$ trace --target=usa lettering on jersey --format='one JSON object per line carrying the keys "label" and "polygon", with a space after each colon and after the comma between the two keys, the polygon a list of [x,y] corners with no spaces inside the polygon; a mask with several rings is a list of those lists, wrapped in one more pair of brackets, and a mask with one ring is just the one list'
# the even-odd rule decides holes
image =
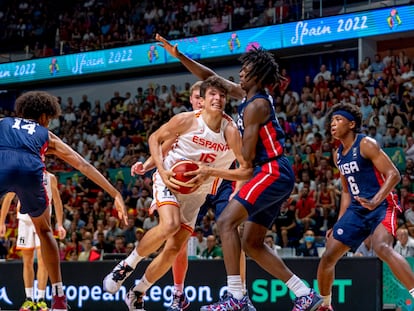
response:
{"label": "usa lettering on jersey", "polygon": [[340,171],[342,175],[351,174],[355,173],[360,171],[357,161],[352,161],[348,163],[340,164],[338,166]]}

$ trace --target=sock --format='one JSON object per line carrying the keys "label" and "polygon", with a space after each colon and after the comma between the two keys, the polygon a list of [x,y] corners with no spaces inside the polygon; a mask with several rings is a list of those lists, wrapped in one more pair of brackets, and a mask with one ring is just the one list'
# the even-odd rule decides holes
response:
{"label": "sock", "polygon": [[32,301],[34,297],[34,288],[32,287],[28,288],[25,288],[25,290],[26,298],[30,298]]}
{"label": "sock", "polygon": [[409,290],[410,295],[414,298],[414,288],[413,288]]}
{"label": "sock", "polygon": [[133,291],[138,291],[142,293],[144,293],[154,284],[152,283],[151,283],[147,280],[145,274],[138,282],[138,283],[133,289]]}
{"label": "sock", "polygon": [[126,263],[134,269],[135,269],[137,265],[144,257],[143,257],[138,254],[136,249],[134,249],[131,253],[125,260]]}
{"label": "sock", "polygon": [[322,305],[325,306],[330,306],[331,304],[331,294],[330,294],[326,296],[322,296],[321,294],[321,296],[323,300]]}
{"label": "sock", "polygon": [[244,296],[247,295],[247,289],[246,282],[245,279],[242,283],[242,292]]}
{"label": "sock", "polygon": [[296,297],[300,297],[308,295],[310,293],[310,289],[306,286],[304,282],[295,275],[293,275],[286,283],[287,287],[294,293]]}
{"label": "sock", "polygon": [[237,299],[237,300],[241,300],[243,298],[242,285],[241,276],[239,275],[229,275],[228,277],[227,275],[228,292],[233,295],[233,297]]}
{"label": "sock", "polygon": [[55,296],[60,296],[58,297],[64,296],[63,289],[63,283],[61,282],[56,283],[52,284],[52,295]]}
{"label": "sock", "polygon": [[44,300],[45,296],[45,290],[38,290],[37,295],[37,300],[42,299]]}
{"label": "sock", "polygon": [[182,284],[174,284],[174,292],[176,293],[180,292],[182,294],[184,291],[184,284],[180,283]]}

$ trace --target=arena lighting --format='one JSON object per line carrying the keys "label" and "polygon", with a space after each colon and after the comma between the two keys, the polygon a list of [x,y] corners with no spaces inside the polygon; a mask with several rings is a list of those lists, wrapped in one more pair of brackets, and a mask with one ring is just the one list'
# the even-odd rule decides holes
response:
{"label": "arena lighting", "polygon": [[[327,44],[338,41],[383,35],[390,35],[414,30],[414,5],[407,5],[393,8],[393,7],[306,20],[282,24],[207,35],[196,37],[172,40],[173,44],[178,43],[182,52],[194,59],[205,59],[229,57],[239,55],[253,46],[261,46],[269,50],[273,50],[319,44]],[[41,58],[0,64],[0,84],[9,86],[30,82],[50,81],[110,74],[120,71],[143,70],[150,66],[162,66],[179,62],[172,57],[155,43],[149,43],[138,45],[51,57]]]}

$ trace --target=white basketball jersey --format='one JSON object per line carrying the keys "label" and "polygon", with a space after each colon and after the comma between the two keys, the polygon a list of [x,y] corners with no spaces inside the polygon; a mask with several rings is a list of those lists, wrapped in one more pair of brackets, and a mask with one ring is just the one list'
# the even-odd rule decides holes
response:
{"label": "white basketball jersey", "polygon": [[[231,117],[224,113],[222,119],[220,131],[218,133],[211,130],[204,121],[200,110],[196,110],[194,114],[198,124],[197,128],[178,137],[176,142],[173,147],[168,153],[164,159],[164,165],[165,169],[170,169],[178,160],[191,160],[197,162],[201,162],[206,165],[216,168],[228,169],[235,160],[235,156],[233,152],[229,147],[224,136],[224,129],[231,123],[235,124]],[[215,193],[221,181],[219,178],[211,177],[205,181],[205,188],[209,188],[208,193]]]}
{"label": "white basketball jersey", "polygon": [[[50,209],[50,213],[52,211],[51,206],[52,208],[52,194],[50,172],[45,172],[43,176],[43,181],[46,191],[47,191],[48,205]],[[29,215],[27,214],[21,214],[19,211],[18,214],[18,219],[27,221],[31,221],[31,219]]]}

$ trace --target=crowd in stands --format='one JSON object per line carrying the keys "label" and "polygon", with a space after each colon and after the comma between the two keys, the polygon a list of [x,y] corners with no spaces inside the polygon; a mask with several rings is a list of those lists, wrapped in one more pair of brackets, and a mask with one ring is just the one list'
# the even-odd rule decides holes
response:
{"label": "crowd in stands", "polygon": [[[288,71],[282,68],[283,81],[272,91],[277,116],[286,133],[285,152],[290,158],[296,177],[296,186],[290,198],[283,206],[269,233],[267,241],[276,251],[282,254],[286,248],[294,248],[299,256],[318,256],[318,248],[323,247],[325,233],[336,221],[341,191],[339,173],[334,164],[332,153],[338,144],[326,129],[326,115],[332,105],[338,102],[350,102],[360,107],[363,115],[363,132],[376,139],[385,150],[391,150],[391,157],[401,171],[402,179],[397,189],[402,209],[399,221],[400,228],[406,228],[410,238],[414,236],[414,86],[414,72],[411,58],[402,51],[383,56],[375,55],[371,63],[368,57],[356,68],[345,62],[338,72],[331,72],[323,63],[317,76],[305,76],[301,90],[291,89]],[[148,87],[139,85],[136,90],[121,95],[116,89],[112,98],[100,99],[89,99],[86,93],[78,104],[71,97],[61,100],[63,115],[50,124],[50,128],[109,178],[110,169],[128,168],[137,161],[144,161],[149,157],[147,142],[149,135],[173,115],[189,109],[189,82],[182,86],[182,91],[175,85],[154,87],[155,83]],[[64,224],[67,230],[67,238],[59,242],[63,260],[88,260],[101,258],[106,254],[125,254],[132,250],[146,232],[157,223],[157,213],[150,210],[152,199],[151,172],[144,176],[133,177],[128,183],[121,175],[111,180],[123,195],[129,212],[129,221],[127,227],[118,222],[112,201],[108,196],[83,176],[74,175],[60,181],[61,197],[65,207],[65,217]],[[221,257],[211,254],[211,248],[220,248],[220,241],[215,222],[214,210],[210,209],[197,223],[198,256],[210,258]],[[0,256],[9,259],[20,258],[15,246],[17,222],[16,211],[12,207],[7,220],[8,231],[7,238],[0,243]],[[49,157],[46,162],[48,170],[57,174],[73,170],[54,157]],[[233,118],[238,103],[229,99],[226,110]],[[3,110],[0,115],[10,115],[14,112]]]}
{"label": "crowd in stands", "polygon": [[[30,0],[21,0],[17,1],[0,1],[0,36],[2,43],[1,52],[15,52],[20,51],[38,57],[66,54],[141,43],[152,41],[157,31],[169,39],[182,38],[292,21],[313,17],[313,1],[291,0],[262,0],[224,1],[196,0],[170,1],[162,0],[148,1],[126,0],[78,0],[74,1]],[[337,9],[324,10],[323,16],[337,14],[343,6],[357,1],[336,1]],[[330,6],[327,2],[323,6]]]}

